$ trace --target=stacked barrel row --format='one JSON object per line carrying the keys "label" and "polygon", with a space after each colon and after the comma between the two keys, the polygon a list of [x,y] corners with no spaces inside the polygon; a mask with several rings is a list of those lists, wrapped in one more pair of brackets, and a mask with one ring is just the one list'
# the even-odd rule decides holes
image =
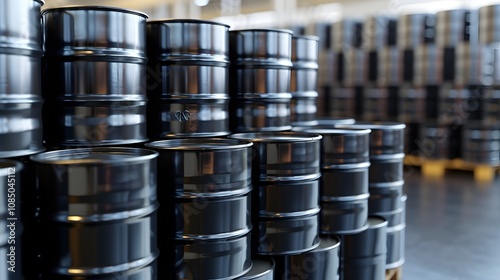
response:
{"label": "stacked barrel row", "polygon": [[[495,19],[500,10],[499,5],[481,7],[477,10],[465,9],[444,10],[433,14],[402,14],[396,18],[382,15],[372,16],[363,21],[355,19],[344,19],[327,25],[315,24],[314,34],[320,34],[321,58],[318,89],[322,102],[318,104],[322,115],[353,117],[369,121],[398,121],[406,123],[406,152],[429,158],[462,158],[470,162],[496,164],[498,156],[491,159],[473,155],[465,148],[471,144],[470,132],[482,126],[481,131],[493,131],[500,121],[498,117],[499,100],[496,79],[496,50],[499,39],[495,32],[497,25]],[[498,149],[484,146],[478,153],[494,155]]]}
{"label": "stacked barrel row", "polygon": [[181,20],[174,19],[168,20],[148,21],[147,26],[147,44],[149,60],[145,87],[148,91],[148,134],[150,139],[190,137],[206,137],[223,136],[229,134],[229,87],[228,83],[229,75],[229,57],[228,32],[229,26],[213,22],[197,20]]}
{"label": "stacked barrel row", "polygon": [[[253,194],[252,217],[254,227],[252,248],[254,256],[272,256],[276,262],[275,273],[275,279],[293,279],[300,273],[305,273],[318,279],[337,278],[339,240],[335,238],[320,240],[319,235],[319,222],[318,215],[320,211],[319,199],[320,159],[320,142],[321,136],[295,132],[276,132],[268,133],[243,133],[230,135],[231,138],[250,140],[254,145],[252,181],[255,187]],[[308,261],[317,259],[318,270],[309,271],[304,259]]]}
{"label": "stacked barrel row", "polygon": [[147,16],[141,13],[112,7],[72,6],[66,7],[46,9],[42,14],[44,37],[43,75],[44,113],[44,138],[49,148],[84,146],[123,145],[146,142],[146,92],[142,82],[146,69],[145,27]]}

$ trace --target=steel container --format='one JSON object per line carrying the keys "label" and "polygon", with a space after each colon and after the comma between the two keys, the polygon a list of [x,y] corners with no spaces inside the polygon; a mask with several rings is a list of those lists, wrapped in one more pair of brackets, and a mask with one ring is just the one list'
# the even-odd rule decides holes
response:
{"label": "steel container", "polygon": [[0,41],[0,65],[3,65],[0,69],[0,103],[6,102],[10,99],[22,100],[40,98],[42,92],[41,83],[41,73],[42,67],[41,54],[41,50],[29,50],[17,49],[10,47],[2,47],[3,42]]}
{"label": "steel container", "polygon": [[[335,52],[328,49],[320,49],[318,56],[318,86],[322,87],[323,86],[333,86],[335,82],[337,76],[338,66],[337,68],[338,62],[338,57]],[[320,43],[323,38],[324,37],[320,37]]]}
{"label": "steel container", "polygon": [[228,44],[228,33],[229,26],[224,24],[211,21],[198,20],[192,19],[170,19],[168,20],[156,20],[148,21],[147,25],[148,45],[148,54],[154,60],[168,61],[172,64],[179,64],[183,61],[188,64],[195,65],[212,65],[227,66],[229,53]]}
{"label": "steel container", "polygon": [[146,101],[145,97],[141,100],[131,101],[123,100],[109,101],[104,98],[99,100],[93,98],[76,100],[72,99],[60,101],[45,101],[43,110],[45,115],[44,122],[46,128],[44,130],[44,137],[48,146],[59,147],[63,146],[70,147],[116,145],[130,144],[143,142],[147,140],[146,135]]}
{"label": "steel container", "polygon": [[385,280],[385,265],[387,249],[386,247],[387,241],[388,222],[384,218],[371,216],[368,219],[369,227],[363,232],[353,235],[348,235],[342,236],[341,245],[341,250],[342,254],[341,261],[341,279],[364,279]]}
{"label": "steel container", "polygon": [[420,14],[403,14],[398,17],[397,26],[397,44],[400,49],[412,49],[416,46],[420,45],[434,42],[436,35],[435,29],[436,21],[436,16],[433,14],[427,14],[424,13]]}
{"label": "steel container", "polygon": [[388,183],[398,182],[403,180],[403,161],[405,156],[404,153],[401,153],[390,156],[388,155],[383,158],[372,158],[371,160],[369,180],[370,186],[383,186]]}
{"label": "steel container", "polygon": [[81,277],[106,276],[147,266],[155,260],[158,254],[156,242],[156,226],[156,212],[158,205],[156,198],[156,163],[157,153],[151,150],[127,148],[91,148],[53,151],[32,156],[31,159],[36,163],[37,175],[37,184],[40,194],[40,217],[41,225],[47,233],[47,239],[41,245],[40,257],[42,266],[42,274],[49,278],[53,275],[75,279]]}
{"label": "steel container", "polygon": [[274,278],[275,262],[272,258],[260,258],[252,260],[252,267],[249,272],[248,272],[243,276],[237,279],[242,280],[273,280]]}
{"label": "steel container", "polygon": [[304,133],[294,132],[272,132],[264,133],[243,133],[230,135],[229,138],[251,141],[253,142],[254,149],[253,163],[254,181],[268,182],[281,181],[296,181],[312,179],[316,179],[320,173],[320,144],[321,136]]}
{"label": "steel container", "polygon": [[246,29],[242,30],[233,30],[229,32],[230,44],[230,54],[232,62],[239,66],[269,66],[269,68],[288,68],[292,66],[291,60],[292,56],[291,46],[292,42],[292,32],[288,30],[276,29]]}
{"label": "steel container", "polygon": [[477,11],[465,9],[456,9],[454,10],[449,10],[441,11],[436,14],[436,44],[440,47],[453,47],[462,42],[470,42],[477,45],[478,39],[478,21],[477,17],[478,15]]}
{"label": "steel container", "polygon": [[310,215],[288,218],[267,218],[259,217],[258,222],[258,228],[255,232],[259,234],[256,245],[256,250],[259,255],[287,255],[298,254],[312,250],[319,246],[319,239],[318,210]]}
{"label": "steel container", "polygon": [[42,130],[43,126],[42,121],[42,101],[40,97],[33,97],[32,99],[0,98],[0,121],[2,124],[0,130],[0,158],[7,158],[23,156],[34,154],[44,150],[43,145]]}
{"label": "steel container", "polygon": [[363,49],[370,50],[376,50],[381,49],[387,46],[392,46],[396,44],[397,32],[397,18],[389,15],[380,14],[368,17],[363,24],[363,33],[364,35],[362,45]]}
{"label": "steel container", "polygon": [[426,118],[426,103],[427,91],[423,88],[415,87],[408,85],[406,85],[399,88],[398,95],[398,121],[408,124],[408,123],[423,122]]}
{"label": "steel container", "polygon": [[[443,64],[444,60],[443,55],[444,57],[443,49],[435,45],[418,45],[414,47],[414,56],[412,81],[415,86],[441,85],[442,80],[443,76],[443,68],[445,67]],[[450,52],[453,58],[454,52]],[[407,67],[405,64],[405,68]]]}
{"label": "steel container", "polygon": [[391,212],[396,211],[402,207],[401,199],[403,195],[403,191],[404,181],[396,181],[398,182],[387,183],[383,185],[378,185],[376,186],[370,185],[369,189],[370,197],[368,201],[369,206],[368,210],[370,214],[372,213]]}
{"label": "steel container", "polygon": [[379,49],[377,55],[377,73],[376,82],[378,86],[386,87],[387,86],[398,86],[403,79],[401,73],[403,73],[402,69],[401,60],[402,53],[399,48],[393,46],[390,46]]}
{"label": "steel container", "polygon": [[332,50],[337,51],[344,51],[353,48],[359,48],[362,46],[363,32],[363,24],[361,20],[355,19],[346,19],[333,23],[331,27],[331,46]]}
{"label": "steel container", "polygon": [[65,6],[43,10],[42,19],[44,34],[44,49],[46,58],[54,56],[59,57],[90,56],[105,59],[125,57],[139,59],[146,59],[145,50],[145,28],[147,16],[140,12],[113,7],[97,6]]}
{"label": "steel container", "polygon": [[500,61],[499,57],[500,53],[500,43],[495,43],[485,44],[480,46],[479,55],[479,84],[486,86],[495,86],[495,89],[500,83]]}
{"label": "steel container", "polygon": [[338,127],[346,128],[367,129],[371,130],[369,146],[370,154],[370,160],[378,158],[384,158],[385,155],[392,155],[404,153],[404,134],[405,124],[394,122],[357,122],[352,125],[339,125]]}
{"label": "steel container", "polygon": [[231,98],[232,103],[230,110],[232,116],[231,131],[236,132],[261,131],[282,131],[290,129],[291,119],[290,105],[292,96],[290,90],[290,83],[292,64],[292,34],[290,30],[270,29],[247,29],[229,31],[231,68],[230,87]]}
{"label": "steel container", "polygon": [[346,87],[363,86],[366,82],[366,74],[367,68],[366,62],[367,58],[367,54],[364,50],[353,48],[351,48],[344,51],[339,59],[343,59],[342,66],[338,71],[343,71],[343,73],[339,75],[339,82],[342,86]]}
{"label": "steel container", "polygon": [[340,261],[339,257],[340,239],[335,236],[326,236],[321,237],[320,244],[317,248],[310,251],[295,255],[274,257],[276,264],[276,268],[275,279],[330,279],[335,280],[339,278],[338,273]]}
{"label": "steel container", "polygon": [[500,25],[498,18],[500,11],[500,5],[490,5],[479,8],[479,40],[481,44],[488,44],[493,43],[500,42],[500,32],[497,27]]}
{"label": "steel container", "polygon": [[290,90],[292,95],[291,110],[291,119],[292,123],[297,123],[312,122],[316,118],[317,104],[316,100],[318,96],[317,90],[318,72],[318,50],[319,38],[314,36],[294,36],[292,39],[292,61],[293,65],[291,73]]}
{"label": "steel container", "polygon": [[176,246],[181,247],[184,252],[181,265],[177,269],[175,276],[168,279],[236,279],[244,275],[249,272],[252,266],[252,261],[250,257],[250,233],[242,236],[226,239],[199,241],[187,241],[185,242],[179,241]]}
{"label": "steel container", "polygon": [[438,122],[446,124],[463,124],[467,122],[475,112],[480,110],[479,105],[479,99],[474,100],[474,92],[466,88],[455,87],[452,85],[443,85],[440,89],[437,107],[438,115]]}
{"label": "steel container", "polygon": [[432,123],[421,124],[419,144],[421,156],[426,158],[443,159],[452,159],[458,157],[461,150],[462,131],[462,127],[457,125],[452,125]]}
{"label": "steel container", "polygon": [[147,119],[148,133],[151,139],[185,138],[204,137],[211,137],[224,136],[229,133],[229,97],[212,98],[208,98],[193,96],[188,94],[159,100],[150,99],[147,106]]}
{"label": "steel container", "polygon": [[375,121],[379,121],[388,120],[391,114],[390,109],[390,93],[388,88],[384,87],[380,88],[374,87],[368,87],[363,90],[363,112],[362,119],[368,121],[368,120]]}
{"label": "steel container", "polygon": [[385,212],[378,212],[370,213],[370,215],[374,215],[382,217],[388,221],[387,236],[387,248],[386,269],[391,269],[399,267],[403,265],[405,261],[405,241],[406,219],[406,207],[407,197],[404,193],[400,198],[401,207],[397,209],[391,211]]}
{"label": "steel container", "polygon": [[500,125],[486,125],[479,123],[469,123],[464,127],[463,138],[462,153],[464,160],[471,162],[495,165],[500,165]]}
{"label": "steel container", "polygon": [[351,118],[355,117],[363,111],[359,109],[361,102],[361,97],[363,93],[363,90],[359,88],[347,87],[334,87],[331,93],[331,97],[329,98],[330,106],[329,116],[333,117],[342,118]]}
{"label": "steel container", "polygon": [[279,218],[294,217],[307,215],[319,212],[319,173],[317,178],[312,180],[306,180],[287,182],[275,182],[267,184],[260,184],[258,189],[259,195],[259,217]]}
{"label": "steel container", "polygon": [[50,57],[46,55],[43,65],[44,85],[44,98],[52,100],[63,100],[69,98],[88,98],[92,97],[97,99],[106,98],[113,100],[130,100],[146,96],[146,90],[143,79],[146,72],[146,67],[145,63],[138,60],[119,56],[115,58],[110,57],[105,59],[98,57],[90,57],[90,55],[68,56]]}
{"label": "steel container", "polygon": [[483,104],[482,117],[483,121],[488,124],[494,124],[500,122],[500,91],[496,89],[483,88],[481,89],[482,103]]}

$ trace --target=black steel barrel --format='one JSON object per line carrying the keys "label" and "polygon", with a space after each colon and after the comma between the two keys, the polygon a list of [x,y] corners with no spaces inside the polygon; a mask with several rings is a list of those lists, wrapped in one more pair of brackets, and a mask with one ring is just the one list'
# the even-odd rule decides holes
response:
{"label": "black steel barrel", "polygon": [[404,85],[399,88],[398,95],[398,121],[406,124],[411,123],[417,123],[424,122],[426,118],[426,103],[427,91],[423,88]]}
{"label": "black steel barrel", "polygon": [[189,19],[173,19],[169,20],[156,20],[147,22],[147,51],[149,58],[146,86],[148,90],[148,97],[151,101],[148,107],[148,134],[151,139],[179,137],[204,137],[223,136],[229,134],[229,91],[228,87],[229,77],[229,47],[228,32],[229,26],[217,22]]}
{"label": "black steel barrel", "polygon": [[92,6],[64,6],[44,10],[42,17],[44,35],[43,84],[43,95],[46,102],[44,109],[44,121],[47,125],[43,135],[49,147],[92,145],[96,146],[138,143],[146,141],[146,89],[142,82],[146,72],[146,52],[145,29],[147,15],[139,12],[112,7]]}
{"label": "black steel barrel", "polygon": [[330,111],[328,116],[339,118],[355,118],[360,113],[362,113],[362,110],[360,110],[359,105],[362,101],[361,98],[363,95],[363,89],[350,87],[336,87],[331,90],[330,105]]}
{"label": "black steel barrel", "polygon": [[322,135],[321,167],[322,175],[320,189],[320,201],[322,210],[320,214],[321,230],[322,234],[351,234],[359,232],[366,228],[366,221],[368,210],[368,183],[369,153],[368,147],[370,130],[350,129],[337,129],[327,126],[318,126],[316,127],[304,128],[303,131]]}
{"label": "black steel barrel", "polygon": [[357,234],[342,236],[341,245],[341,279],[362,279],[385,280],[385,267],[387,252],[387,229],[388,223],[384,218],[373,216],[369,216],[368,221],[369,227],[364,231]]}
{"label": "black steel barrel", "polygon": [[500,14],[500,5],[497,4],[493,5],[489,5],[479,8],[479,40],[481,44],[486,44],[496,43],[500,42],[500,32],[497,27],[500,24],[497,19]]}
{"label": "black steel barrel", "polygon": [[440,159],[452,159],[460,157],[462,142],[462,126],[438,123],[434,122],[427,122],[429,123],[422,124],[420,128],[420,137],[418,146],[419,146],[420,155],[425,158]]}
{"label": "black steel barrel", "polygon": [[319,38],[314,36],[293,36],[292,41],[292,61],[293,65],[291,73],[291,81],[290,88],[292,96],[291,109],[291,117],[292,125],[296,125],[296,123],[311,123],[316,119],[317,107],[317,100],[318,94],[317,90],[318,76],[318,60]]}
{"label": "black steel barrel", "polygon": [[500,165],[500,125],[487,125],[476,122],[477,123],[472,122],[465,125],[463,132],[462,156],[464,160],[475,163],[496,165]]}
{"label": "black steel barrel", "polygon": [[364,35],[362,45],[363,49],[370,50],[378,50],[383,48],[387,46],[392,46],[396,45],[397,41],[397,18],[387,14],[381,14],[368,17],[363,24],[363,31]]}
{"label": "black steel barrel", "polygon": [[42,38],[40,22],[40,8],[44,2],[31,0],[13,1],[2,1],[0,9],[0,63],[1,66],[0,73],[0,122],[2,126],[0,133],[0,158],[7,158],[23,156],[34,154],[43,150],[41,105],[43,101],[41,97],[41,74]]}
{"label": "black steel barrel", "polygon": [[231,112],[231,132],[262,131],[282,131],[291,129],[290,109],[291,97],[290,84],[292,64],[292,32],[288,30],[270,29],[247,29],[229,31],[231,68],[230,74]]}
{"label": "black steel barrel", "polygon": [[[156,192],[156,152],[144,149],[122,148],[103,148],[61,150],[39,154],[30,158],[36,163],[37,175],[37,184],[40,194],[40,230],[44,231],[45,240],[40,246],[41,274],[44,279],[77,279],[99,277],[110,280],[115,274],[124,275],[134,273],[138,270],[145,270],[148,277],[140,279],[156,279],[156,272],[149,267],[154,262],[158,255],[156,240],[156,211],[158,207]],[[125,277],[118,279],[129,279]]]}
{"label": "black steel barrel", "polygon": [[339,273],[340,259],[339,254],[341,243],[339,237],[333,236],[322,236],[318,247],[310,251],[295,255],[274,257],[276,264],[276,269],[274,279],[284,280],[299,279],[324,279],[339,280]]}
{"label": "black steel barrel", "polygon": [[295,132],[262,133],[242,133],[230,135],[230,138],[252,141],[254,145],[253,164],[253,183],[257,188],[253,194],[252,217],[255,228],[254,233],[256,253],[263,255],[279,255],[296,254],[313,249],[318,246],[318,231],[319,195],[320,160],[319,160],[321,136]]}
{"label": "black steel barrel", "polygon": [[250,216],[250,193],[252,189],[251,174],[251,142],[228,139],[177,139],[157,141],[146,144],[148,148],[156,150],[160,153],[158,168],[158,189],[159,201],[162,206],[159,210],[159,220],[173,222],[173,228],[159,228],[159,247],[162,252],[159,259],[160,278],[179,279],[234,279],[246,273],[251,268],[250,251],[250,231],[252,227]]}
{"label": "black steel barrel", "polygon": [[490,124],[500,123],[500,90],[486,87],[481,89],[481,95],[483,100],[482,103],[483,104],[482,111],[482,118],[485,123]]}

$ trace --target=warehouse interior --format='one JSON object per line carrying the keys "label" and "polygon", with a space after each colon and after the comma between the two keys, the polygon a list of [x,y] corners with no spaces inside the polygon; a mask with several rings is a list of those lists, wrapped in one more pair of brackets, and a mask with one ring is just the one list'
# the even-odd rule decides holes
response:
{"label": "warehouse interior", "polygon": [[[125,280],[186,279],[441,280],[488,280],[500,278],[499,221],[500,187],[500,0],[44,0],[21,0],[18,9],[0,0],[0,61],[0,177],[1,200],[9,201],[13,176],[23,189],[14,207],[0,200],[0,226],[10,221],[6,210],[19,209],[23,226],[0,234],[0,279],[121,279]],[[41,23],[21,23],[41,27],[39,34],[16,38],[14,16],[24,8],[33,10],[32,1],[41,12]],[[28,118],[44,124],[36,132],[21,135],[13,126],[34,130]],[[113,220],[125,219],[131,226],[111,226]],[[10,270],[13,250],[20,273]],[[38,38],[43,44],[39,49],[25,43]],[[178,47],[175,35],[193,45]],[[7,247],[9,233],[20,248]],[[52,236],[42,243],[37,231]],[[138,181],[145,188],[138,190],[132,186]],[[341,192],[327,186],[345,186]],[[142,206],[127,213],[124,208]],[[338,221],[336,215],[352,215]],[[109,16],[115,12],[131,17]],[[11,107],[15,103],[29,107]]]}

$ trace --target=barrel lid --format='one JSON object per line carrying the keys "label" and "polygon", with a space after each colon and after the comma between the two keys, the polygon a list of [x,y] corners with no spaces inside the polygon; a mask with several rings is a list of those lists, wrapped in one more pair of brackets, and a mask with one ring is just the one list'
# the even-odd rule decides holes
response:
{"label": "barrel lid", "polygon": [[311,35],[293,35],[292,38],[292,40],[311,40],[318,41],[321,39],[317,36]]}
{"label": "barrel lid", "polygon": [[220,22],[207,20],[195,19],[184,19],[172,18],[168,18],[166,19],[161,19],[149,20],[148,19],[147,24],[154,24],[175,23],[188,23],[201,24],[218,25],[223,26],[229,28],[230,26],[226,24]]}
{"label": "barrel lid", "polygon": [[251,142],[231,139],[224,139],[210,138],[206,139],[195,138],[191,139],[178,139],[162,140],[149,143],[146,144],[146,147],[161,150],[194,151],[219,150],[223,150],[243,148],[247,148],[253,145]]}
{"label": "barrel lid", "polygon": [[406,125],[402,123],[394,122],[356,122],[355,124],[349,125],[343,126],[345,125],[340,125],[337,127],[343,127],[341,128],[348,127],[365,129],[369,129],[373,131],[378,130],[385,130],[383,131],[390,130],[401,130],[405,129]]}
{"label": "barrel lid", "polygon": [[388,223],[388,221],[382,217],[378,216],[368,216],[367,221],[367,222],[369,225],[369,229],[374,229],[378,228],[387,227]]}
{"label": "barrel lid", "polygon": [[322,135],[315,135],[310,133],[292,132],[262,132],[242,133],[234,134],[229,136],[230,138],[237,139],[248,140],[253,142],[262,143],[277,143],[302,142],[317,141],[322,139]]}
{"label": "barrel lid", "polygon": [[88,165],[117,164],[137,162],[154,159],[158,156],[157,152],[145,149],[135,148],[102,147],[101,147],[96,147],[92,148],[86,148],[74,149],[51,151],[31,156],[30,159],[35,162],[43,164],[72,165]]}
{"label": "barrel lid", "polygon": [[320,237],[320,243],[318,247],[311,251],[311,253],[327,251],[340,247],[340,238],[334,235],[325,235]]}
{"label": "barrel lid", "polygon": [[305,127],[301,127],[300,130],[309,133],[313,133],[323,135],[366,135],[370,134],[371,130],[369,129],[347,128],[332,128],[332,126],[326,125],[316,125],[318,126]]}
{"label": "barrel lid", "polygon": [[128,9],[111,6],[97,5],[68,5],[66,6],[62,6],[49,8],[45,9],[42,11],[42,15],[46,14],[46,13],[59,11],[78,10],[88,10],[88,11],[92,10],[94,11],[98,10],[103,11],[109,11],[127,13],[137,15],[143,17],[147,19],[148,15],[145,13],[139,11]]}
{"label": "barrel lid", "polygon": [[253,264],[252,263],[252,267],[249,272],[245,275],[237,279],[243,280],[258,279],[263,276],[274,273],[275,261],[271,258],[258,258],[260,259],[256,259],[252,260]]}
{"label": "barrel lid", "polygon": [[284,33],[293,34],[293,31],[288,29],[283,29],[265,28],[257,28],[253,29],[239,29],[231,30],[228,32],[233,33],[238,33],[255,32],[271,32]]}

